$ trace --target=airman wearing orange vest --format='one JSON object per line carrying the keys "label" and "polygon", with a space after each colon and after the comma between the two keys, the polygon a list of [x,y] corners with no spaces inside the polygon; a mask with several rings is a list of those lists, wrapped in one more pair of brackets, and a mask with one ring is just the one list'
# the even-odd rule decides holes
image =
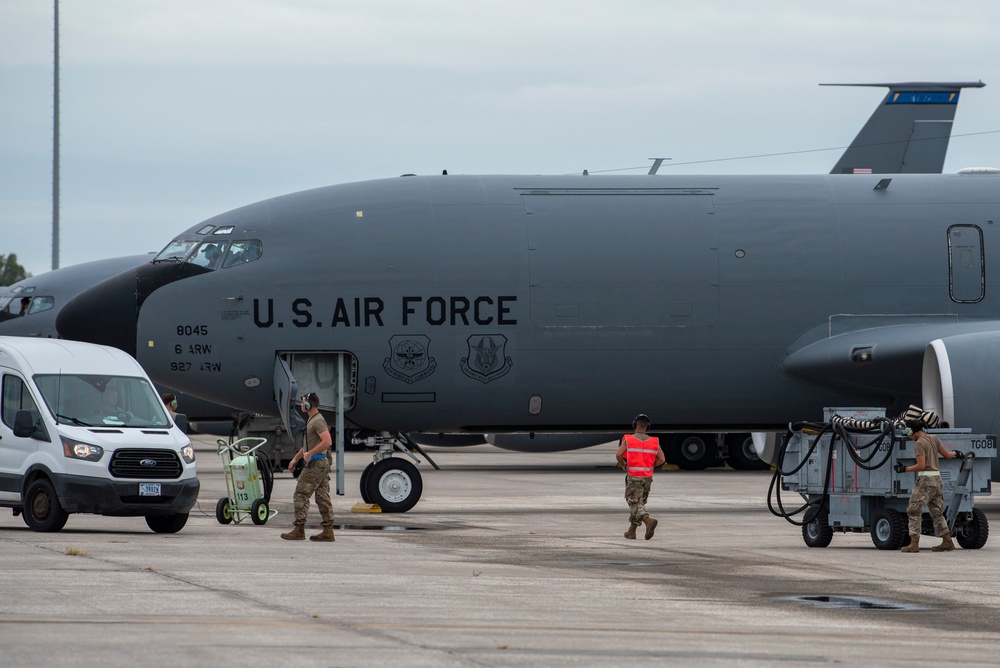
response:
{"label": "airman wearing orange vest", "polygon": [[633,421],[634,434],[623,436],[616,454],[618,466],[627,472],[625,494],[625,498],[628,503],[630,512],[630,525],[624,536],[629,539],[636,539],[636,529],[641,522],[646,526],[645,539],[649,540],[653,537],[658,521],[650,516],[646,511],[645,505],[649,495],[654,469],[665,463],[665,457],[657,438],[647,435],[650,423],[648,416],[640,413]]}

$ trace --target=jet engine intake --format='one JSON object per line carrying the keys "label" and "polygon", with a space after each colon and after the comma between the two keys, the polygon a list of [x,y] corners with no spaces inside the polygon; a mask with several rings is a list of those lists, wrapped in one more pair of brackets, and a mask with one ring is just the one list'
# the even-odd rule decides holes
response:
{"label": "jet engine intake", "polygon": [[[971,427],[973,431],[994,434],[1000,433],[1000,332],[979,332],[945,337],[931,341],[926,348],[923,362],[922,385],[922,408],[936,412],[941,420],[953,427]],[[1000,459],[993,459],[992,480],[1000,480]]]}

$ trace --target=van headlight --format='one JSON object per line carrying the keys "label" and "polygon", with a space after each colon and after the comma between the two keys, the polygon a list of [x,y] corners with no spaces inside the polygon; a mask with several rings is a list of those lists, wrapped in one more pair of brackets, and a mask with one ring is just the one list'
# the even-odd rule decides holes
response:
{"label": "van headlight", "polygon": [[184,461],[189,464],[195,462],[195,454],[193,446],[189,444],[181,449],[181,455]]}
{"label": "van headlight", "polygon": [[62,440],[65,456],[70,458],[96,462],[100,460],[103,455],[103,449],[99,446],[89,444],[69,439],[64,437]]}

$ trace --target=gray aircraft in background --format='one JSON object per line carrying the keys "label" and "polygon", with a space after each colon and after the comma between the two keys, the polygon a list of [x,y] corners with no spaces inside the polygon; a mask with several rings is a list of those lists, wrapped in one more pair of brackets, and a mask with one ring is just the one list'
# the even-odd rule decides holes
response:
{"label": "gray aircraft in background", "polygon": [[[62,306],[79,293],[117,274],[140,265],[148,263],[155,257],[155,252],[93,261],[49,271],[0,288],[0,335],[51,338],[58,336],[56,328],[56,318]],[[177,394],[180,408],[185,419],[209,421],[232,420],[231,410],[190,395],[181,394],[167,387],[158,386],[158,391]],[[22,303],[26,306],[25,314],[20,314]]]}

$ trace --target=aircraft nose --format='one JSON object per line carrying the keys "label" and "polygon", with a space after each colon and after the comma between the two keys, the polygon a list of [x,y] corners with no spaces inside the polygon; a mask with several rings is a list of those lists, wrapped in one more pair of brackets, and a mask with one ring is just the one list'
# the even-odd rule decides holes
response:
{"label": "aircraft nose", "polygon": [[143,264],[104,281],[79,294],[64,305],[56,319],[56,328],[61,338],[113,346],[135,357],[137,353],[137,333],[139,313],[147,297],[157,289],[172,282],[210,271],[192,264],[169,261]]}

